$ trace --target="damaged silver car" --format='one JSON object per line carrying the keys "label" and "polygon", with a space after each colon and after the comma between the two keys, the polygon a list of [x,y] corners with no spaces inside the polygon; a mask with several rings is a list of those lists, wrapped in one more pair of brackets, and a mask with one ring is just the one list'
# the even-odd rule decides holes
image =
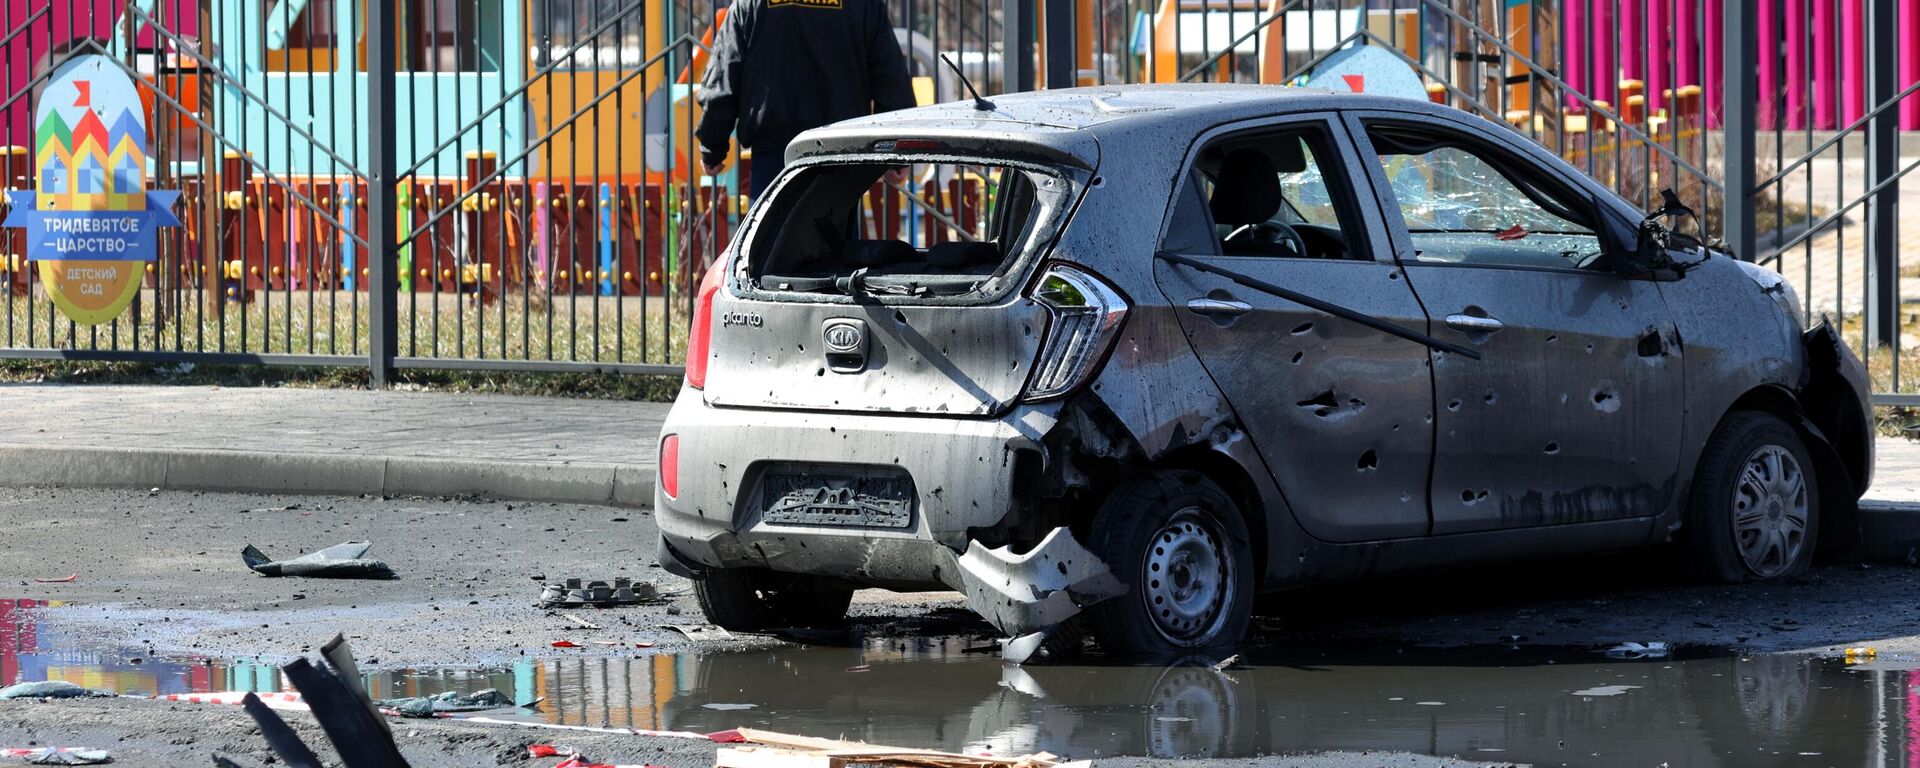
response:
{"label": "damaged silver car", "polygon": [[[1842,551],[1857,537],[1853,505],[1869,483],[1872,447],[1865,370],[1825,323],[1809,328],[1791,287],[1776,274],[1708,250],[1681,232],[1686,215],[1675,200],[1649,217],[1508,128],[1423,102],[1275,87],[1190,85],[1057,90],[935,106],[846,122],[804,134],[789,148],[789,164],[698,290],[684,386],[661,434],[656,508],[664,567],[693,579],[709,620],[745,630],[839,621],[856,587],[957,590],[1024,655],[1066,621],[1082,622],[1110,651],[1154,653],[1231,645],[1244,635],[1256,593],[1436,566],[1677,542],[1698,576],[1729,583],[1803,574],[1817,550]],[[970,235],[943,239],[877,226],[865,196],[901,165],[920,178],[973,179],[993,191]]]}

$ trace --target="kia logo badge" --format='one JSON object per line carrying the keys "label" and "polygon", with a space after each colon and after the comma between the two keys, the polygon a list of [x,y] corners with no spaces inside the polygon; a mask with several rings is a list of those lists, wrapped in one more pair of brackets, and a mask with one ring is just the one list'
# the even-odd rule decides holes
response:
{"label": "kia logo badge", "polygon": [[866,331],[862,322],[850,319],[837,319],[828,321],[823,328],[823,341],[828,351],[843,354],[858,354],[864,351],[866,339]]}

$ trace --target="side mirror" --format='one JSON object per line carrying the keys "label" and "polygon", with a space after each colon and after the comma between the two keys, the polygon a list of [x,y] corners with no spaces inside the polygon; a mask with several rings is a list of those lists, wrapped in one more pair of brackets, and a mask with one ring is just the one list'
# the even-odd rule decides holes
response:
{"label": "side mirror", "polygon": [[[1696,231],[1700,231],[1700,220],[1695,212],[1681,202],[1672,188],[1662,190],[1663,206],[1644,217],[1637,229],[1637,241],[1628,265],[1630,273],[1677,280],[1687,271],[1706,261],[1710,254],[1698,237],[1678,231],[1677,222],[1669,223],[1675,219],[1689,218],[1693,220]],[[1694,258],[1676,258],[1676,254],[1690,255]]]}

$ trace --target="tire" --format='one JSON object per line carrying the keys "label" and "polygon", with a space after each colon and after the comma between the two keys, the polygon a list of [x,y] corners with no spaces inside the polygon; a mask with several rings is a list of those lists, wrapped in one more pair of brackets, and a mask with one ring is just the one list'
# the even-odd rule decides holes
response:
{"label": "tire", "polygon": [[774,628],[835,626],[846,618],[853,589],[830,584],[818,577],[780,573],[758,569],[727,569],[709,571],[694,581],[696,597],[708,621],[731,631],[756,631]]}
{"label": "tire", "polygon": [[1252,551],[1242,511],[1227,493],[1201,473],[1182,470],[1158,470],[1116,487],[1095,513],[1087,536],[1089,549],[1101,558],[1128,589],[1125,594],[1091,606],[1086,616],[1101,646],[1110,653],[1156,655],[1177,654],[1234,645],[1242,639],[1250,621],[1254,584]]}
{"label": "tire", "polygon": [[1798,433],[1780,418],[1763,412],[1742,411],[1729,414],[1709,441],[1700,459],[1685,528],[1689,571],[1698,579],[1718,583],[1783,580],[1803,575],[1809,570],[1817,539],[1820,494],[1812,460]]}

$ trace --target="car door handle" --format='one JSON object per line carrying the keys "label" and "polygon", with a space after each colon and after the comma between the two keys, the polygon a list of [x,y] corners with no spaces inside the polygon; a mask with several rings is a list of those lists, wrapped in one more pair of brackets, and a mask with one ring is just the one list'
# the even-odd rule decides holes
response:
{"label": "car door handle", "polygon": [[1197,314],[1220,317],[1235,317],[1249,313],[1253,308],[1249,303],[1237,300],[1227,300],[1208,298],[1196,298],[1188,301],[1186,305],[1189,311]]}
{"label": "car door handle", "polygon": [[1451,314],[1446,317],[1445,321],[1447,325],[1458,330],[1474,332],[1484,332],[1489,333],[1504,329],[1504,325],[1499,319],[1463,314]]}

